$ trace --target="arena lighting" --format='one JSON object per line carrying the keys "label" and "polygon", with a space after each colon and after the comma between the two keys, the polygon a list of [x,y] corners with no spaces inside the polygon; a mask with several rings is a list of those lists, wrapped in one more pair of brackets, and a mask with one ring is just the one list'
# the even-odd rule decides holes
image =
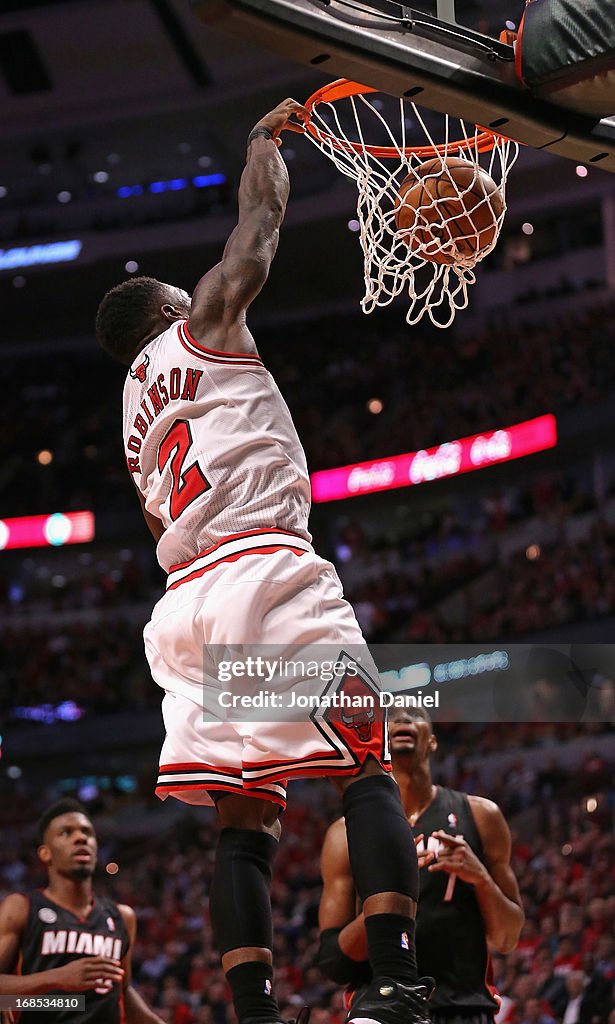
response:
{"label": "arena lighting", "polygon": [[221,173],[212,173],[214,174],[202,175],[198,175],[192,179],[192,184],[197,188],[209,187],[225,183],[227,179],[225,175]]}
{"label": "arena lighting", "polygon": [[80,511],[54,514],[0,519],[0,550],[35,547],[54,546],[90,542],[95,538],[95,517],[91,511]]}
{"label": "arena lighting", "polygon": [[16,247],[6,250],[0,249],[0,270],[5,270],[44,264],[50,264],[75,260],[80,254],[83,244],[80,240],[71,240],[20,247]]}
{"label": "arena lighting", "polygon": [[[213,173],[194,176],[190,179],[184,178],[179,178],[167,180],[158,180],[147,184],[147,190],[153,194],[159,194],[171,191],[179,191],[187,188],[191,185],[197,188],[204,188],[224,184],[227,179],[223,173]],[[130,186],[122,186],[116,190],[116,194],[121,198],[144,194],[145,188],[139,184]]]}
{"label": "arena lighting", "polygon": [[453,441],[425,450],[317,472],[311,475],[312,495],[314,503],[322,503],[395,488],[406,487],[458,475],[509,461],[555,447],[557,442],[556,421],[554,415],[549,414],[515,425]]}
{"label": "arena lighting", "polygon": [[67,722],[79,721],[85,714],[85,709],[72,700],[68,700],[57,704],[48,703],[32,706],[17,706],[11,710],[11,716],[16,719],[41,722],[45,724],[51,724],[58,721]]}
{"label": "arena lighting", "polygon": [[432,668],[428,662],[424,662],[408,665],[396,670],[382,671],[380,675],[382,688],[392,692],[409,690],[429,685],[432,679],[437,683],[449,682],[495,672],[507,671],[510,667],[510,660],[507,650],[494,650],[487,653],[482,652],[470,657],[435,664]]}

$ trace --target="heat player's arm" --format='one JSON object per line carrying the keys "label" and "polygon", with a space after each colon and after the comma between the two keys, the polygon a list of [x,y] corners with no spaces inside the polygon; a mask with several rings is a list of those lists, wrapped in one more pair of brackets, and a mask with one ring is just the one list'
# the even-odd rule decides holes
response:
{"label": "heat player's arm", "polygon": [[165,528],[161,520],[148,511],[145,506],[145,498],[139,489],[137,487],[137,492],[143,513],[146,523],[157,544],[165,531]]}
{"label": "heat player's arm", "polygon": [[136,916],[134,910],[126,905],[117,905],[126,926],[129,935],[130,945],[128,950],[122,961],[122,968],[124,969],[123,988],[124,1016],[126,1024],[163,1024],[162,1019],[152,1010],[148,1006],[132,985],[132,952],[136,936]]}
{"label": "heat player's arm", "polygon": [[[322,934],[328,932],[332,938],[334,929],[338,932],[336,941],[343,958],[361,963],[367,960],[367,940],[363,914],[357,914],[357,897],[351,871],[345,824],[343,817],[332,824],[327,831],[321,853],[321,871],[323,887],[319,911],[319,927]],[[321,941],[321,967],[334,980],[349,981],[350,977],[336,977],[343,969],[341,960],[332,965],[322,962],[333,955],[333,947],[323,952],[323,945]]]}
{"label": "heat player's arm", "polygon": [[52,972],[45,971],[27,976],[22,976],[15,973],[18,967],[22,937],[26,927],[28,915],[28,899],[20,894],[12,894],[7,896],[0,907],[0,995],[38,995],[54,990]]}
{"label": "heat player's arm", "polygon": [[271,133],[272,139],[263,134],[256,135],[248,144],[247,157],[238,192],[238,222],[225,247],[222,260],[199,281],[193,295],[188,327],[193,337],[208,347],[221,351],[255,352],[254,341],[245,321],[246,311],[265,283],[278,245],[279,231],[284,215],[289,192],[289,179],[286,166],[278,150],[280,130],[292,127],[289,121],[291,115],[306,117],[306,108],[289,98],[260,121],[254,130],[263,129]]}
{"label": "heat player's arm", "polygon": [[488,873],[485,879],[474,888],[483,918],[488,942],[497,952],[508,953],[516,947],[525,920],[518,884],[511,867],[511,840],[510,831],[500,808],[491,800],[472,795],[468,799],[482,842],[484,860]]}
{"label": "heat player's arm", "polygon": [[27,900],[19,894],[12,894],[5,899],[0,907],[0,994],[14,994],[16,990],[11,988],[11,982],[15,981],[14,972],[18,964],[21,939],[27,921],[28,907]]}

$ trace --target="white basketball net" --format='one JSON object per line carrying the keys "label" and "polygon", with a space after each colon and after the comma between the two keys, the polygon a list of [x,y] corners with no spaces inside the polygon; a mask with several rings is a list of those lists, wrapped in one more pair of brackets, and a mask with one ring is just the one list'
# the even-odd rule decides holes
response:
{"label": "white basketball net", "polygon": [[[407,288],[410,304],[405,320],[411,325],[418,323],[426,313],[435,325],[446,328],[453,322],[456,312],[468,306],[468,287],[475,283],[474,267],[491,252],[497,241],[506,211],[505,187],[508,173],[518,155],[517,143],[495,135],[493,148],[483,155],[483,168],[497,185],[496,208],[480,184],[481,167],[478,138],[480,130],[459,119],[442,114],[444,143],[433,140],[425,118],[413,102],[399,99],[400,119],[399,139],[395,137],[389,122],[380,111],[379,94],[370,93],[371,99],[361,93],[331,102],[322,99],[312,110],[311,124],[315,134],[305,134],[345,176],[355,179],[358,189],[358,219],[361,245],[364,257],[365,295],[360,304],[366,314],[378,307],[388,305]],[[467,162],[473,173],[461,189],[447,176],[448,199],[436,200],[426,191],[414,190],[424,201],[414,205],[417,213],[412,224],[399,231],[395,220],[401,182],[410,174],[420,181],[415,168],[435,156],[437,167],[428,177],[441,177],[444,167],[436,153],[419,157],[407,152],[407,123],[411,119],[414,132],[418,126],[426,138],[420,145],[438,147],[442,157],[455,156]],[[374,118],[380,123],[379,134],[385,134],[384,144],[395,149],[395,159],[375,157],[366,147],[364,121]],[[469,219],[477,214],[480,205],[480,233],[474,229]],[[465,214],[464,198],[474,193]],[[434,255],[447,261],[443,263],[434,261]],[[457,148],[461,139],[467,148]]]}

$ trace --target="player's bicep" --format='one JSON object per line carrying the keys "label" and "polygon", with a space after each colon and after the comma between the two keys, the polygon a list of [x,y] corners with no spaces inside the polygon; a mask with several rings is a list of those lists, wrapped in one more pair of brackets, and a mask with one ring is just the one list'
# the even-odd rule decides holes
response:
{"label": "player's bicep", "polygon": [[321,871],[323,882],[323,889],[319,909],[319,926],[321,930],[343,927],[356,917],[356,892],[351,872],[345,828],[343,819],[331,826],[326,835],[321,854]]}
{"label": "player's bicep", "polygon": [[266,282],[279,239],[278,218],[270,211],[259,209],[246,217],[234,230],[227,243],[222,260],[199,281],[193,293],[188,328],[194,338],[211,348],[241,352],[255,352],[254,340],[245,325],[245,313]]}
{"label": "player's bicep", "polygon": [[485,864],[492,878],[507,898],[522,906],[518,884],[510,865],[512,843],[509,827],[499,807],[491,801],[480,798],[474,798],[472,809],[482,841]]}
{"label": "player's bicep", "polygon": [[21,939],[27,920],[28,904],[26,898],[17,894],[13,894],[7,897],[0,908],[0,974],[7,974],[12,973],[16,970],[19,960]]}

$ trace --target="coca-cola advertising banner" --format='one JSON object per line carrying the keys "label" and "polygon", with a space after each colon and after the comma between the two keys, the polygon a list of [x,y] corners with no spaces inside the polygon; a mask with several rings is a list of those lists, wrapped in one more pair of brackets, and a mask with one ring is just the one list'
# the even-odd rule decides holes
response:
{"label": "coca-cola advertising banner", "polygon": [[554,415],[548,414],[512,426],[448,442],[425,450],[318,472],[311,475],[313,501],[322,503],[389,489],[410,486],[457,475],[505,462],[555,447],[557,440],[556,421]]}

